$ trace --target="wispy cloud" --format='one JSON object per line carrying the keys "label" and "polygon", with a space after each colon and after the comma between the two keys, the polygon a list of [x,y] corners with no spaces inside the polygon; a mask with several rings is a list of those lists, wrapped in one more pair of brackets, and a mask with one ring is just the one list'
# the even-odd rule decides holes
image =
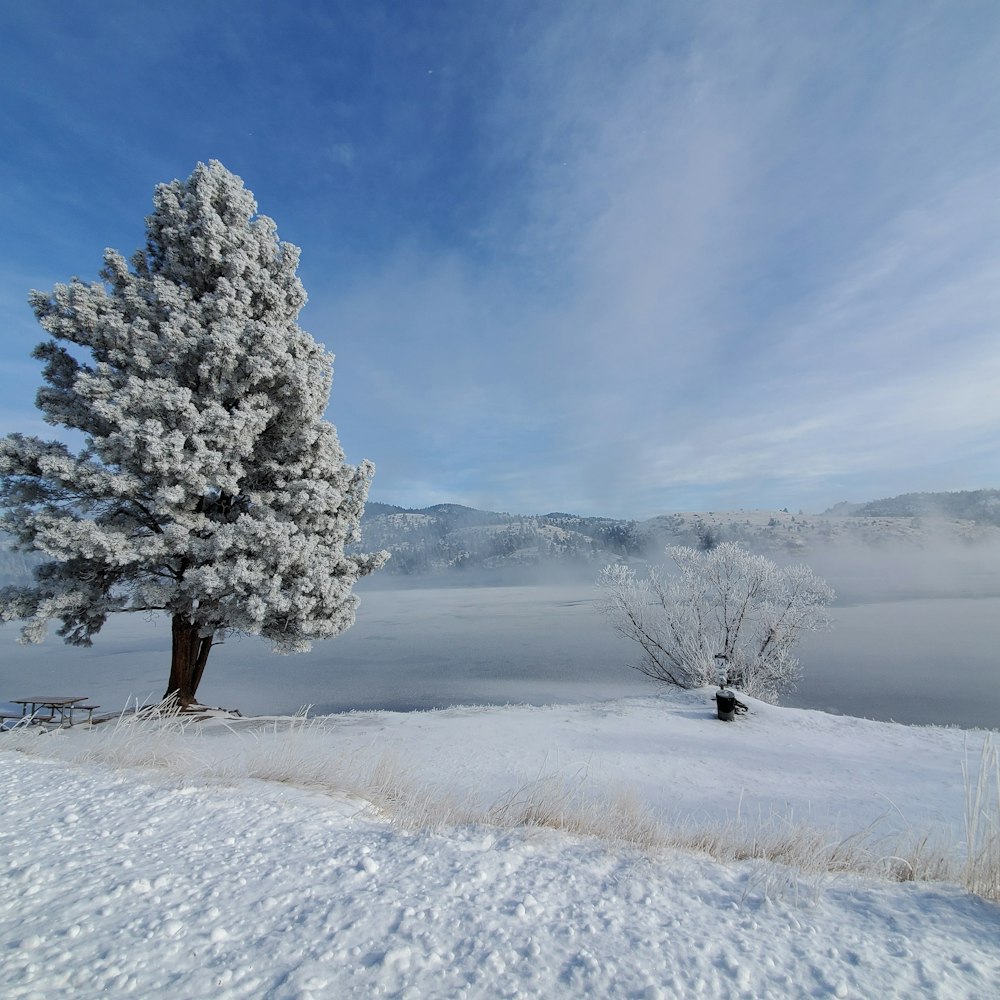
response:
{"label": "wispy cloud", "polygon": [[[459,270],[443,296],[439,273],[427,284],[429,304],[464,300],[461,311],[443,322],[440,380],[476,389],[440,409],[457,448],[480,415],[494,413],[513,428],[533,421],[547,461],[528,455],[519,474],[516,451],[495,445],[505,487],[536,508],[561,491],[591,508],[662,510],[693,491],[739,498],[785,491],[831,503],[841,482],[866,475],[877,493],[887,472],[923,478],[937,466],[937,486],[957,488],[1000,472],[990,441],[1000,425],[998,408],[984,399],[1000,357],[1000,251],[993,238],[1000,220],[998,140],[977,133],[975,106],[999,74],[984,60],[987,50],[1000,56],[995,18],[988,39],[966,30],[970,61],[948,51],[948,11],[895,23],[874,13],[858,20],[815,9],[784,21],[761,7],[690,7],[674,26],[662,6],[628,5],[605,18],[593,7],[547,26],[520,57],[509,91],[500,95],[496,112],[512,133],[497,153],[518,161],[526,179],[521,203],[496,208],[520,239],[505,280],[495,274],[478,286]],[[501,321],[488,303],[504,293],[517,299]],[[956,454],[969,457],[964,481],[956,481]],[[516,275],[534,276],[517,293]]]}
{"label": "wispy cloud", "polygon": [[[284,236],[303,245],[303,275],[312,300],[302,323],[338,355],[331,410],[350,458],[376,460],[375,496],[404,504],[449,500],[512,509],[644,514],[685,506],[778,504],[815,507],[907,489],[1000,485],[1000,418],[994,387],[1000,364],[1000,132],[1000,9],[992,4],[886,2],[866,5],[581,0],[574,4],[515,5],[483,15],[464,4],[390,24],[381,8],[279,20],[262,4],[209,39],[183,18],[157,47],[120,57],[102,50],[98,80],[134,69],[151,91],[151,105],[129,99],[118,118],[131,186],[166,179],[215,154],[240,171]],[[8,271],[37,272],[43,251],[26,243],[35,215],[57,278],[96,273],[100,245],[131,249],[139,232],[132,192],[90,198],[89,175],[59,180],[48,162],[38,180],[21,169],[19,232],[27,249],[8,254]],[[24,105],[47,122],[33,149],[63,127],[92,161],[102,155],[106,122],[44,88]],[[166,58],[190,69],[178,91],[156,90]],[[203,91],[218,95],[210,114],[194,107]],[[72,65],[83,74],[89,56],[80,48]],[[138,134],[152,107],[158,128]],[[96,248],[81,260],[84,235]]]}

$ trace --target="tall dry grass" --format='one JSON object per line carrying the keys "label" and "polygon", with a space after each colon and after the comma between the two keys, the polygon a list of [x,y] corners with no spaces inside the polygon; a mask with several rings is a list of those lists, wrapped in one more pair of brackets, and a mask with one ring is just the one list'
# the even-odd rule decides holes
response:
{"label": "tall dry grass", "polygon": [[1000,901],[1000,756],[988,736],[980,749],[978,767],[974,770],[969,762],[967,750],[963,765],[965,792],[966,861],[962,881],[970,891],[985,898]]}
{"label": "tall dry grass", "polygon": [[886,817],[846,837],[833,836],[791,816],[737,817],[724,823],[665,818],[631,792],[603,795],[589,786],[586,775],[541,775],[487,803],[445,791],[422,781],[394,755],[384,755],[373,763],[338,751],[334,721],[302,715],[265,724],[219,719],[209,728],[170,705],[124,713],[118,720],[83,733],[22,727],[4,734],[2,748],[115,769],[149,768],[208,785],[234,785],[247,778],[280,783],[356,799],[358,810],[412,832],[478,824],[501,829],[542,828],[598,839],[612,846],[658,855],[671,850],[700,853],[721,862],[755,862],[773,866],[759,881],[767,892],[786,892],[782,885],[795,883],[774,872],[791,872],[817,876],[855,874],[884,879],[957,882],[984,898],[1000,899],[1000,758],[987,738],[974,767],[967,752],[963,767],[966,791],[966,840],[964,856],[958,846],[926,834],[882,835]]}

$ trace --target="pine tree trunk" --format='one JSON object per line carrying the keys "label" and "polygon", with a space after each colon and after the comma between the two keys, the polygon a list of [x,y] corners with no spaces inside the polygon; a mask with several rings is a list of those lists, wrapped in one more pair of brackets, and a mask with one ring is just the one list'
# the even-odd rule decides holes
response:
{"label": "pine tree trunk", "polygon": [[201,626],[192,622],[184,615],[175,614],[172,619],[172,651],[170,677],[164,698],[175,697],[181,709],[196,704],[196,692],[205,668],[213,639],[211,635],[203,636]]}

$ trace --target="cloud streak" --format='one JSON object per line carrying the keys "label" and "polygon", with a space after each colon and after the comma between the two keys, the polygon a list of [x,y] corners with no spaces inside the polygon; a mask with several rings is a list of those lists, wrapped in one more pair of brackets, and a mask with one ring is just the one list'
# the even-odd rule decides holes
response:
{"label": "cloud streak", "polygon": [[[973,486],[996,477],[998,416],[989,388],[1000,360],[997,225],[997,140],[979,133],[977,103],[997,76],[985,53],[999,53],[995,29],[975,41],[976,51],[947,55],[956,30],[944,7],[904,24],[873,14],[859,22],[816,9],[786,23],[754,4],[734,22],[732,5],[687,8],[674,26],[652,6],[628,5],[611,20],[585,4],[583,11],[547,25],[516,63],[516,73],[494,108],[510,137],[498,154],[518,162],[527,180],[520,204],[496,207],[499,228],[515,225],[517,252],[485,280],[453,272],[447,295],[430,267],[424,295],[434,302],[464,296],[463,314],[441,324],[450,339],[440,378],[476,389],[440,409],[458,448],[476,413],[494,413],[514,426],[534,423],[539,441],[551,442],[545,464],[528,458],[519,474],[517,452],[492,442],[505,490],[531,509],[547,508],[561,493],[591,510],[650,513],[675,506],[677,497],[764,503],[784,494],[824,506],[851,484],[878,494],[908,476],[941,489]],[[505,294],[515,299],[501,319],[489,305]],[[517,291],[522,271],[536,278]]]}
{"label": "cloud streak", "polygon": [[[1000,363],[1000,201],[1000,12],[993,4],[885,3],[858,10],[833,5],[632,0],[613,5],[585,0],[571,5],[512,5],[487,17],[461,3],[426,18],[381,12],[293,14],[273,23],[263,4],[207,42],[182,18],[155,54],[102,55],[101,81],[138,64],[164,123],[154,135],[115,135],[143,171],[189,169],[189,135],[220,140],[196,156],[219,156],[244,177],[285,237],[303,245],[303,277],[312,298],[302,323],[338,355],[331,410],[350,458],[376,460],[375,497],[408,505],[450,500],[511,510],[644,515],[677,508],[772,505],[813,508],[913,489],[957,489],[1000,484],[1000,417],[994,389]],[[86,276],[100,249],[78,256],[99,225],[85,176],[55,183],[47,166],[43,186],[60,192],[49,213],[26,168],[17,177],[50,250],[74,199],[92,206],[70,229],[57,261]],[[57,104],[43,133],[68,120],[90,157],[99,122],[76,108]],[[188,70],[176,119],[154,81],[165,60]],[[121,244],[128,198],[110,185],[112,216],[98,243]],[[221,114],[192,111],[190,97],[218,92]],[[16,269],[37,272],[41,250],[28,247]],[[10,256],[0,302],[7,311],[15,267]],[[128,102],[119,121],[138,129],[138,107]],[[33,115],[46,105],[44,94],[24,104]],[[286,72],[255,71],[286,58]]]}

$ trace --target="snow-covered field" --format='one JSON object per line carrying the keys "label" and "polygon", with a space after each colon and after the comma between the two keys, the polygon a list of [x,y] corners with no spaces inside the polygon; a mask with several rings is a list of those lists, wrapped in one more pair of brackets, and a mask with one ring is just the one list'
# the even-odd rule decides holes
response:
{"label": "snow-covered field", "polygon": [[[961,871],[965,853],[963,760],[975,776],[986,733],[900,726],[751,703],[751,713],[730,725],[715,720],[710,691],[695,691],[572,705],[453,708],[436,712],[343,714],[312,723],[212,717],[204,721],[0,735],[0,948],[4,997],[330,997],[994,997],[1000,977],[1000,907],[948,881],[893,881],[910,863]],[[800,867],[764,860],[721,861],[688,848],[699,843],[721,859],[753,847],[755,840],[786,860],[798,850]]]}

